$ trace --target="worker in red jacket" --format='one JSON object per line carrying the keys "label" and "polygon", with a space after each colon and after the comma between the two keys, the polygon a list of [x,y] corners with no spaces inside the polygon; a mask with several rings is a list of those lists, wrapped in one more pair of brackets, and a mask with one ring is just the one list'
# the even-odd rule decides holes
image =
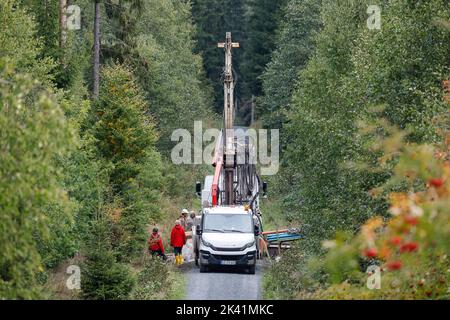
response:
{"label": "worker in red jacket", "polygon": [[153,231],[148,240],[149,251],[150,251],[153,256],[157,256],[162,257],[165,261],[166,259],[166,255],[165,257],[164,249],[161,236],[158,232],[158,228],[154,227],[156,228],[153,228]]}
{"label": "worker in red jacket", "polygon": [[175,263],[180,266],[183,262],[182,252],[182,248],[186,243],[186,235],[184,229],[181,225],[181,221],[180,220],[176,220],[174,228],[172,229],[170,243],[174,248],[175,258]]}

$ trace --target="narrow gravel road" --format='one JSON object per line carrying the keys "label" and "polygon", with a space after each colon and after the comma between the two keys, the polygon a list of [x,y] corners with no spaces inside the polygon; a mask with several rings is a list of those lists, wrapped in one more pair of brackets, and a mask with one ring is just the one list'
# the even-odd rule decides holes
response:
{"label": "narrow gravel road", "polygon": [[261,289],[262,271],[262,263],[258,261],[255,275],[246,274],[244,270],[226,268],[214,269],[207,273],[200,273],[198,268],[191,264],[186,272],[188,284],[187,285],[186,300],[257,300],[262,299]]}

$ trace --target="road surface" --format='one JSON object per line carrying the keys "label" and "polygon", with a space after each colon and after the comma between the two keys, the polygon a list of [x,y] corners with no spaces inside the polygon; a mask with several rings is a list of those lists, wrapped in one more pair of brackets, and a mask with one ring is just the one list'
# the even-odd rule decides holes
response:
{"label": "road surface", "polygon": [[261,289],[262,271],[263,267],[261,261],[258,261],[255,275],[248,274],[243,270],[226,268],[224,269],[214,269],[206,273],[200,273],[198,268],[191,262],[187,268],[186,273],[188,283],[187,285],[186,300],[255,300],[262,299]]}

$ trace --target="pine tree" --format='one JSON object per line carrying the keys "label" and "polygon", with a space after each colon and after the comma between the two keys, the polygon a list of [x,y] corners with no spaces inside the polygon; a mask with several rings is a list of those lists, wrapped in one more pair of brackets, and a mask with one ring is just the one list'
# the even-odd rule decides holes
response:
{"label": "pine tree", "polygon": [[144,11],[145,1],[143,0],[126,0],[117,2],[117,1],[108,0],[104,2],[107,21],[110,32],[108,41],[102,50],[102,53],[105,59],[110,59],[114,61],[124,62],[134,58],[133,54],[138,36],[138,24]]}
{"label": "pine tree", "polygon": [[243,62],[241,66],[241,70],[243,74],[244,87],[243,88],[243,96],[248,99],[253,95],[258,96],[262,94],[261,79],[259,78],[263,71],[266,65],[270,60],[271,53],[275,47],[275,34],[281,8],[284,6],[285,1],[257,0],[249,0],[246,14],[247,22],[246,28],[248,41],[243,46],[244,53]]}
{"label": "pine tree", "polygon": [[224,17],[221,8],[221,0],[215,0],[211,1],[203,0],[194,0],[192,7],[193,19],[197,28],[195,37],[197,40],[196,52],[200,53],[203,58],[203,63],[209,83],[212,85],[216,110],[220,110],[220,107],[223,103],[223,98],[221,92],[221,85],[220,81],[222,70],[222,58],[220,50],[217,47],[217,42],[223,38],[222,26],[224,25]]}
{"label": "pine tree", "polygon": [[[174,130],[181,128],[193,131],[194,121],[202,120],[206,128],[214,119],[211,88],[206,82],[202,64],[201,55],[192,53],[195,46],[194,35],[195,29],[191,22],[190,2],[176,3],[171,0],[147,0],[145,4],[143,13],[139,25],[139,39],[136,51],[135,68],[135,73],[140,85],[145,91],[146,97],[150,107],[148,112],[153,115],[157,123],[160,136],[158,147],[165,157],[169,157],[174,144],[171,140],[171,136]],[[214,43],[215,50],[219,50],[215,41]]]}
{"label": "pine tree", "polygon": [[94,4],[94,8],[95,13],[94,20],[94,32],[93,30],[94,38],[93,63],[93,70],[92,68],[93,76],[93,91],[92,95],[94,99],[97,99],[99,95],[100,79],[100,50],[101,52],[100,42],[101,10],[100,12],[101,5],[100,7],[101,2],[98,0],[96,0]]}
{"label": "pine tree", "polygon": [[281,128],[285,120],[284,115],[285,111],[289,110],[289,106],[294,88],[297,80],[299,71],[305,67],[311,56],[314,51],[314,37],[321,27],[320,14],[320,10],[321,0],[290,0],[283,10],[283,19],[280,20],[276,40],[276,50],[273,52],[272,57],[261,77],[264,95],[258,101],[258,114],[264,121],[264,125],[270,128]]}
{"label": "pine tree", "polygon": [[86,254],[86,261],[82,267],[81,282],[81,286],[83,297],[90,300],[122,300],[128,298],[135,284],[135,280],[129,268],[126,266],[117,262],[113,251],[110,245],[110,227],[104,217],[92,222],[90,230],[90,238]]}
{"label": "pine tree", "polygon": [[151,203],[156,199],[150,197],[151,192],[141,179],[146,163],[150,162],[154,171],[158,172],[160,165],[159,155],[156,151],[155,144],[157,137],[153,120],[146,112],[148,108],[141,90],[136,83],[130,71],[120,65],[106,66],[102,71],[102,80],[99,99],[93,110],[94,121],[93,128],[93,135],[96,139],[99,153],[106,163],[110,163],[112,167],[109,171],[109,180],[111,192],[108,196],[109,202],[115,205],[112,209],[112,214],[119,214],[111,218],[118,224],[118,237],[115,241],[120,247],[121,258],[124,259],[137,253],[141,250],[145,234],[145,226],[150,216],[158,213],[151,209]]}

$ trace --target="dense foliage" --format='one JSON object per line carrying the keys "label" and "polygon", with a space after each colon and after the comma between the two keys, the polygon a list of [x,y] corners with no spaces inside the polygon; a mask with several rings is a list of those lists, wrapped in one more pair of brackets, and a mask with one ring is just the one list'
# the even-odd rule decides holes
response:
{"label": "dense foliage", "polygon": [[385,152],[378,160],[381,167],[386,165],[386,158],[398,157],[398,163],[393,169],[393,176],[383,187],[373,191],[374,198],[381,196],[383,190],[390,190],[392,184],[403,183],[407,186],[403,192],[388,192],[390,218],[374,217],[364,223],[356,235],[349,233],[339,233],[334,240],[323,241],[322,245],[328,252],[322,257],[310,257],[298,247],[284,256],[282,262],[275,265],[266,280],[266,286],[270,296],[278,298],[343,299],[448,299],[448,239],[450,230],[448,225],[449,213],[449,179],[448,144],[429,145],[425,144],[405,144],[403,140],[404,132],[390,127],[383,126],[389,133],[388,138],[380,140],[379,148]]}
{"label": "dense foliage", "polygon": [[[60,183],[62,166],[54,161],[55,157],[64,156],[73,142],[73,136],[57,97],[49,84],[49,72],[52,67],[52,60],[40,57],[42,47],[39,41],[34,38],[35,26],[24,10],[14,8],[12,0],[0,3],[0,25],[4,31],[0,37],[1,56],[0,63],[0,91],[1,151],[1,221],[0,296],[16,298],[31,298],[37,296],[37,275],[44,270],[43,265],[46,261],[46,256],[41,257],[40,249],[52,240],[54,233],[69,227],[72,222],[72,204]],[[68,248],[60,242],[62,249]],[[54,222],[57,215],[58,225]]]}
{"label": "dense foliage", "polygon": [[[2,60],[0,66],[0,112],[2,161],[0,166],[2,181],[0,188],[1,217],[0,296],[16,298],[30,298],[35,296],[36,275],[43,271],[42,260],[39,254],[36,238],[45,239],[49,237],[49,226],[57,214],[61,224],[66,215],[70,218],[70,204],[64,191],[57,182],[61,174],[60,167],[53,162],[53,157],[64,153],[71,138],[63,112],[49,92],[42,88],[28,76],[18,73]],[[62,208],[57,206],[67,206]]]}
{"label": "dense foliage", "polygon": [[[380,150],[373,145],[376,134],[368,134],[372,127],[378,128],[377,134],[387,135],[384,128],[372,122],[383,117],[385,123],[397,126],[403,130],[407,143],[431,143],[442,140],[445,133],[444,116],[448,107],[448,100],[443,99],[442,82],[449,77],[450,35],[449,30],[442,21],[449,21],[448,3],[444,1],[432,1],[412,3],[400,1],[383,1],[381,30],[371,29],[366,26],[368,1],[322,1],[320,16],[323,26],[314,39],[314,51],[305,68],[300,70],[296,88],[285,110],[283,164],[282,172],[278,183],[287,218],[300,223],[308,240],[302,243],[300,254],[308,261],[308,256],[323,253],[322,241],[333,238],[338,231],[351,235],[358,231],[366,220],[377,215],[389,217],[388,192],[406,189],[403,183],[390,184],[381,196],[373,197],[373,191],[387,182],[392,174],[393,167],[399,159],[391,156],[395,139],[389,141],[391,149]],[[317,285],[324,273],[305,271],[306,263],[299,263],[291,272],[302,278],[293,284],[297,289],[312,278]],[[267,92],[283,92],[276,83],[272,84],[266,80]],[[346,254],[341,251],[339,263],[345,263]],[[283,283],[289,282],[290,275],[285,278],[276,271]],[[345,274],[339,280],[349,280]],[[276,108],[285,107],[281,102]]]}
{"label": "dense foliage", "polygon": [[134,286],[135,280],[130,268],[126,265],[118,262],[115,253],[110,244],[110,240],[111,236],[110,232],[111,228],[109,225],[108,220],[104,218],[100,218],[91,228],[88,244],[88,248],[86,251],[87,259],[82,268],[81,286],[84,299],[97,300],[104,300],[125,299],[129,298],[130,293]]}
{"label": "dense foliage", "polygon": [[[192,14],[196,26],[195,37],[197,41],[195,50],[202,55],[205,70],[208,81],[213,87],[215,107],[217,111],[221,111],[223,103],[222,84],[221,82],[223,69],[223,51],[217,48],[217,42],[224,41],[226,32],[231,32],[233,41],[238,42],[244,47],[247,38],[246,27],[246,10],[245,1],[231,0],[192,0]],[[233,51],[233,65],[236,81],[236,95],[241,96],[243,84],[242,74],[240,67],[242,63],[243,53],[243,47]]]}
{"label": "dense foliage", "polygon": [[305,67],[310,57],[314,51],[314,36],[321,27],[320,12],[320,0],[296,0],[294,1],[289,1],[282,11],[283,17],[278,26],[278,32],[276,36],[276,48],[261,77],[263,94],[257,104],[259,117],[264,120],[264,125],[269,128],[281,128],[285,120],[284,115],[290,104],[293,91],[297,82],[298,72]]}
{"label": "dense foliage", "polygon": [[110,166],[108,178],[109,190],[104,199],[113,206],[108,211],[111,220],[117,224],[115,243],[118,247],[121,260],[140,252],[146,236],[145,231],[146,223],[151,216],[156,217],[160,213],[155,205],[159,198],[158,190],[160,181],[161,159],[155,148],[156,137],[155,126],[151,118],[145,114],[148,109],[141,91],[136,84],[131,73],[126,69],[120,66],[103,67],[102,74],[102,84],[100,90],[100,96],[93,109],[93,119],[92,127],[93,137],[98,141],[96,145],[100,156]]}
{"label": "dense foliage", "polygon": [[374,162],[374,155],[365,148],[366,138],[359,134],[357,122],[374,116],[369,112],[372,106],[385,105],[382,115],[390,122],[410,131],[410,141],[431,141],[435,139],[433,119],[447,109],[442,97],[441,84],[448,74],[447,62],[448,58],[448,31],[437,26],[434,21],[444,18],[445,4],[440,1],[423,3],[412,8],[401,1],[391,1],[383,8],[383,25],[381,31],[366,29],[366,1],[326,2],[322,4],[321,15],[324,27],[315,38],[315,53],[298,77],[298,85],[292,97],[283,134],[286,141],[283,157],[283,172],[280,185],[290,187],[284,192],[284,202],[291,218],[301,220],[314,248],[318,248],[322,239],[332,236],[338,230],[353,231],[375,213],[385,214],[387,207],[385,202],[371,199],[368,191],[386,180],[389,176],[389,170],[368,171],[358,170],[357,162]]}
{"label": "dense foliage", "polygon": [[[169,161],[172,131],[181,127],[192,131],[194,120],[203,120],[203,129],[220,123],[213,109],[221,110],[223,52],[216,47],[228,30],[241,45],[234,53],[238,123],[249,123],[250,105],[256,101],[256,115],[265,128],[281,128],[281,169],[279,175],[270,178],[274,185],[271,206],[281,213],[274,220],[299,225],[306,238],[271,267],[265,281],[266,294],[273,298],[448,298],[448,180],[448,145],[438,145],[448,137],[448,97],[443,97],[442,83],[450,78],[450,7],[446,0],[413,1],[399,0],[378,0],[381,11],[380,29],[368,27],[370,0],[247,0],[147,0],[100,1],[95,12],[93,0],[79,0],[81,28],[70,30],[63,25],[61,1],[5,0],[0,1],[0,291],[0,298],[44,298],[42,290],[58,267],[75,259],[82,269],[80,299],[146,299],[161,297],[160,291],[170,291],[171,277],[166,263],[143,256],[149,226],[157,223],[168,229],[178,212],[180,198],[185,208],[192,203],[192,183],[205,175],[205,167],[179,167]],[[100,16],[100,93],[92,95],[93,79],[94,16]],[[371,292],[364,288],[368,265],[380,265],[386,286]]]}
{"label": "dense foliage", "polygon": [[[0,36],[0,107],[2,147],[1,162],[1,213],[0,298],[28,298],[43,297],[41,289],[55,268],[72,257],[82,262],[82,297],[89,299],[125,299],[145,284],[136,280],[135,268],[141,268],[139,261],[146,244],[148,225],[171,219],[175,212],[161,210],[169,200],[187,195],[194,180],[195,170],[176,169],[165,159],[171,150],[170,133],[176,128],[192,129],[194,120],[204,120],[206,124],[215,121],[210,104],[211,91],[206,84],[201,57],[193,53],[194,43],[189,3],[178,1],[105,1],[100,4],[101,54],[101,70],[100,93],[98,99],[91,98],[94,6],[91,0],[77,0],[81,15],[81,29],[65,30],[67,36],[61,40],[60,8],[58,1],[41,2],[32,0],[7,0],[0,3],[0,25],[3,31]],[[172,202],[169,210],[179,210]]]}
{"label": "dense foliage", "polygon": [[163,260],[157,257],[150,256],[144,263],[144,268],[140,272],[138,276],[138,280],[139,285],[133,293],[133,298],[143,300],[148,300],[157,299],[159,294],[163,289],[168,287],[169,283],[169,273],[167,269]]}
{"label": "dense foliage", "polygon": [[140,19],[138,41],[136,52],[139,57],[139,65],[135,66],[138,79],[141,85],[146,91],[146,96],[150,104],[149,112],[155,117],[160,133],[159,148],[166,156],[170,155],[170,150],[173,144],[170,140],[173,130],[181,128],[193,130],[194,120],[202,120],[204,128],[210,126],[215,117],[212,111],[212,103],[210,87],[206,83],[203,70],[201,56],[193,53],[194,47],[194,28],[191,23],[190,3],[168,0],[152,0],[146,1],[144,7],[147,13]]}

